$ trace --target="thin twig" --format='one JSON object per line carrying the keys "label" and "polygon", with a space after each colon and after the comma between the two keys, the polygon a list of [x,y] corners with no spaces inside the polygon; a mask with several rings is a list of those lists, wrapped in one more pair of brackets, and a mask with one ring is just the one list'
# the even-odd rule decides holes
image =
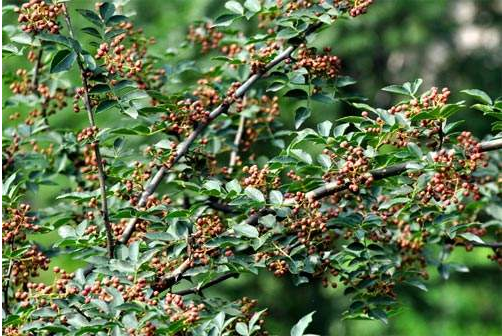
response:
{"label": "thin twig", "polygon": [[[219,116],[227,112],[236,99],[243,97],[256,81],[262,77],[275,66],[289,58],[294,50],[298,49],[298,43],[288,47],[279,54],[270,62],[266,65],[260,71],[249,76],[247,80],[237,89],[234,95],[234,99],[224,99],[222,104],[217,107],[210,113],[205,122],[199,124],[197,128],[178,146],[172,165],[176,164],[188,151],[191,146],[194,142],[204,131],[211,122]],[[158,186],[167,172],[167,170],[163,165],[157,172],[152,179],[147,185],[141,196],[137,206],[139,208],[144,206],[149,196],[151,196]],[[137,218],[132,218],[126,227],[119,242],[125,244],[130,239],[135,229]],[[318,22],[306,29],[304,33],[304,37],[316,31],[323,25],[322,22]]]}
{"label": "thin twig", "polygon": [[[6,279],[6,283],[3,287],[4,299],[2,303],[3,310],[4,310],[6,314],[9,314],[9,304],[8,291],[10,286],[11,276],[12,271],[14,262],[13,263],[13,259],[10,259],[9,264],[7,271],[7,274],[2,278]],[[14,247],[14,240],[12,240],[10,245],[12,254]]]}
{"label": "thin twig", "polygon": [[31,83],[31,88],[33,92],[37,92],[38,85],[39,79],[39,75],[41,66],[42,66],[41,61],[43,53],[43,50],[42,41],[35,62],[34,68],[34,72]]}
{"label": "thin twig", "polygon": [[[114,242],[113,233],[109,218],[109,214],[106,193],[106,176],[104,170],[104,166],[101,154],[98,140],[95,140],[91,145],[95,153],[100,187],[101,201],[101,213],[104,221],[106,233],[108,254],[110,258],[114,258]],[[78,50],[74,50],[77,54],[77,61],[84,90],[83,96],[84,104],[88,114],[89,122],[92,127],[96,127],[94,112],[92,108],[89,96],[89,88],[84,66],[81,59],[81,55]],[[72,39],[75,39],[70,17],[66,6],[63,2],[63,7],[64,17],[68,28],[69,34]]]}
{"label": "thin twig", "polygon": [[229,166],[228,170],[228,174],[232,174],[235,165],[236,165],[238,157],[239,148],[244,131],[245,119],[245,117],[242,113],[240,116],[238,128],[234,139],[233,146],[230,156]]}

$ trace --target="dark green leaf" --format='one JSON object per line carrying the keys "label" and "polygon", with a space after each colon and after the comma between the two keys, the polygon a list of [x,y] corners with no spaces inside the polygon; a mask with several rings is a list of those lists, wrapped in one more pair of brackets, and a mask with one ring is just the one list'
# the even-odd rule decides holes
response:
{"label": "dark green leaf", "polygon": [[303,123],[310,117],[311,113],[310,109],[302,106],[303,107],[299,107],[295,112],[295,127],[296,129],[300,128]]}
{"label": "dark green leaf", "polygon": [[50,73],[56,73],[69,70],[75,61],[77,57],[77,54],[73,51],[66,49],[65,50],[61,50],[57,53],[55,55],[52,60],[50,69]]}

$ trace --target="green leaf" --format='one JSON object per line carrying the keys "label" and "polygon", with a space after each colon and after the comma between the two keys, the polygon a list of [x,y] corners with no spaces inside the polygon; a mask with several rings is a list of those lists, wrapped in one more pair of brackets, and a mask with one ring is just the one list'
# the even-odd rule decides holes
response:
{"label": "green leaf", "polygon": [[59,227],[58,232],[59,236],[60,236],[65,239],[65,238],[69,238],[77,236],[76,235],[75,229],[73,227],[66,225]]}
{"label": "green leaf", "polygon": [[333,124],[331,121],[327,120],[317,125],[317,129],[319,133],[320,134],[325,137],[328,137],[330,133]]}
{"label": "green leaf", "polygon": [[276,37],[278,38],[285,39],[289,39],[297,36],[301,33],[293,28],[287,27],[283,29],[282,29],[278,32]]}
{"label": "green leaf", "polygon": [[410,141],[407,145],[408,149],[417,159],[421,159],[423,155],[422,151],[415,143],[411,142]]}
{"label": "green leaf", "polygon": [[106,26],[111,26],[115,25],[128,21],[128,18],[126,16],[122,15],[112,15],[106,22]]}
{"label": "green leaf", "polygon": [[481,244],[485,244],[485,242],[478,236],[472,233],[468,232],[460,234],[459,235],[459,236],[471,242],[473,242]]}
{"label": "green leaf", "polygon": [[203,185],[203,188],[209,190],[216,190],[219,192],[221,192],[221,182],[217,180],[208,180],[210,181],[206,181]]}
{"label": "green leaf", "polygon": [[371,309],[368,315],[372,318],[375,319],[379,320],[384,323],[387,324],[388,322],[387,318],[387,314],[383,310],[379,309]]}
{"label": "green leaf", "polygon": [[172,149],[171,144],[172,146],[172,141],[171,141],[167,139],[162,139],[154,145],[155,147],[163,149],[168,149],[168,150]]}
{"label": "green leaf", "polygon": [[297,99],[304,100],[308,98],[308,95],[306,91],[302,89],[292,89],[285,93],[285,97],[293,98]]}
{"label": "green leaf", "polygon": [[300,128],[303,123],[310,117],[311,113],[310,109],[302,106],[303,107],[299,107],[295,112],[295,127],[296,129]]}
{"label": "green leaf", "polygon": [[333,131],[334,136],[337,137],[342,136],[345,132],[345,131],[350,125],[350,123],[344,123],[335,127]]}
{"label": "green leaf", "polygon": [[310,165],[311,164],[312,164],[312,156],[303,150],[299,149],[293,149],[289,152],[291,152],[292,156]]}
{"label": "green leaf", "polygon": [[236,325],[236,330],[239,335],[244,336],[248,336],[249,334],[249,332],[246,324],[242,322],[238,322]]}
{"label": "green leaf", "polygon": [[466,94],[481,102],[489,105],[493,105],[493,102],[489,95],[484,92],[484,91],[477,89],[465,89],[467,90],[462,90],[461,92]]}
{"label": "green leaf", "polygon": [[101,101],[96,108],[95,112],[98,113],[102,112],[111,108],[118,104],[116,100],[103,100],[105,101]]}
{"label": "green leaf", "polygon": [[456,103],[458,104],[449,104],[442,106],[439,113],[442,118],[448,118],[450,117],[462,109],[462,107],[464,107],[465,106],[460,103]]}
{"label": "green leaf", "polygon": [[46,32],[42,32],[42,33],[36,35],[40,40],[52,42],[60,44],[65,46],[70,47],[70,43],[68,39],[64,36],[57,34],[51,34]]}
{"label": "green leaf", "polygon": [[265,200],[264,196],[261,191],[253,187],[249,186],[245,188],[244,193],[250,198],[258,202],[263,203],[265,202]]}
{"label": "green leaf", "polygon": [[240,194],[242,190],[242,188],[238,180],[234,179],[225,184],[225,189],[229,192],[233,191],[234,192],[237,194]]}
{"label": "green leaf", "polygon": [[115,5],[109,2],[103,2],[99,8],[100,15],[103,20],[105,21],[109,19],[114,13],[115,11]]}
{"label": "green leaf", "polygon": [[244,14],[244,9],[240,3],[236,1],[227,1],[225,4],[225,8],[237,14],[242,15]]}
{"label": "green leaf", "polygon": [[406,203],[410,201],[410,199],[406,197],[399,197],[397,198],[392,198],[384,202],[379,206],[379,210],[383,210],[388,209],[394,205],[397,204]]}
{"label": "green leaf", "polygon": [[226,27],[231,25],[235,19],[236,19],[242,16],[235,14],[225,14],[221,15],[215,20],[213,25],[211,26],[214,27]]}
{"label": "green leaf", "polygon": [[315,315],[315,311],[314,311],[310,313],[301,318],[293,327],[291,330],[290,335],[293,336],[302,336],[310,323],[312,322],[312,317],[314,313]]}
{"label": "green leaf", "polygon": [[283,196],[281,192],[277,190],[272,190],[270,193],[269,197],[271,204],[276,205],[281,205],[283,202]]}
{"label": "green leaf", "polygon": [[253,226],[250,225],[246,223],[240,223],[242,224],[237,224],[232,227],[235,232],[240,235],[251,238],[257,238],[259,237],[259,233],[257,229]]}
{"label": "green leaf", "polygon": [[99,27],[103,27],[103,23],[100,17],[94,12],[90,10],[84,9],[77,9],[77,13],[78,12],[85,18],[92,23]]}
{"label": "green leaf", "polygon": [[411,279],[413,280],[408,280],[403,283],[405,283],[413,286],[420,289],[420,290],[424,291],[428,291],[427,287],[420,281],[419,280],[415,280]]}
{"label": "green leaf", "polygon": [[361,251],[365,249],[365,247],[362,243],[358,242],[353,242],[347,246],[347,249],[354,251]]}
{"label": "green leaf", "polygon": [[261,5],[259,1],[257,0],[246,0],[244,4],[244,8],[245,7],[249,10],[254,13],[259,12],[261,9]]}
{"label": "green leaf", "polygon": [[86,28],[82,28],[82,31],[87,34],[97,38],[101,39],[102,37],[98,30],[93,27],[84,27]]}
{"label": "green leaf", "polygon": [[400,85],[391,85],[380,89],[387,92],[389,92],[404,95],[408,96],[412,93],[411,92],[407,90]]}
{"label": "green leaf", "polygon": [[332,166],[330,165],[332,165],[330,156],[329,156],[325,154],[319,154],[317,157],[317,161],[320,163],[323,168],[328,169]]}
{"label": "green leaf", "polygon": [[75,52],[71,50],[65,49],[66,50],[61,50],[55,54],[52,60],[50,69],[50,73],[56,73],[69,70],[75,61],[77,57],[77,55]]}

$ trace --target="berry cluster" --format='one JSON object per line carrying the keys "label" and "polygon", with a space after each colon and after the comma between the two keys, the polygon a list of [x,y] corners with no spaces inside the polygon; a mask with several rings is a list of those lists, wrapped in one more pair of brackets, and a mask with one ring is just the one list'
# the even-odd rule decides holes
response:
{"label": "berry cluster", "polygon": [[25,69],[17,69],[15,75],[20,78],[18,80],[11,83],[9,87],[13,94],[27,95],[31,91],[31,87],[30,77],[27,70]]}
{"label": "berry cluster", "polygon": [[193,251],[192,255],[193,259],[190,265],[192,268],[196,263],[200,263],[204,265],[209,265],[210,259],[219,255],[219,250],[212,248],[208,248],[205,244],[208,240],[217,236],[224,232],[225,227],[220,217],[216,215],[207,215],[197,219],[193,236],[195,243],[192,247]]}
{"label": "berry cluster", "polygon": [[287,274],[289,270],[289,268],[285,260],[275,260],[268,264],[269,271],[270,270],[275,276],[279,277],[283,276]]}
{"label": "berry cluster", "polygon": [[22,254],[21,258],[13,263],[11,275],[12,275],[14,284],[23,284],[27,283],[30,277],[35,277],[39,275],[39,269],[48,270],[50,260],[40,251],[36,245],[32,245],[27,251]]}
{"label": "berry cluster", "polygon": [[[326,238],[329,239],[329,236],[324,237],[321,235],[327,232],[327,222],[330,217],[320,211],[321,204],[319,201],[307,200],[304,193],[300,192],[296,192],[294,195],[286,194],[286,198],[294,198],[295,204],[292,210],[293,216],[287,219],[284,224],[289,230],[295,233],[300,243],[306,246],[313,247],[318,243],[322,243],[326,242]],[[313,250],[308,252],[315,252]]]}
{"label": "berry cluster", "polygon": [[193,100],[189,98],[182,100],[177,103],[177,112],[170,112],[168,116],[165,117],[165,119],[171,122],[170,130],[175,133],[188,135],[192,130],[194,124],[199,122],[201,123],[205,123],[210,113],[207,109],[207,105],[206,107],[201,100],[191,101]]}
{"label": "berry cluster", "polygon": [[[83,162],[77,162],[80,167],[80,171],[85,177],[89,181],[95,181],[98,179],[97,170],[97,161],[95,152],[93,149],[93,143],[85,146],[83,150]],[[105,160],[103,160],[104,165]]]}
{"label": "berry cluster", "polygon": [[91,139],[92,140],[95,138],[99,131],[99,130],[96,126],[92,126],[84,128],[81,132],[78,133],[77,137],[77,141],[80,142]]}
{"label": "berry cluster", "polygon": [[449,89],[446,87],[443,88],[440,94],[437,87],[432,87],[429,91],[421,95],[420,99],[413,99],[407,103],[402,103],[392,107],[388,110],[390,114],[402,113],[408,118],[418,114],[424,110],[431,108],[439,107],[445,105],[447,102],[451,93]]}
{"label": "berry cluster", "polygon": [[2,243],[5,244],[9,243],[13,243],[17,240],[25,240],[27,231],[37,232],[39,230],[39,226],[34,224],[36,217],[27,215],[31,208],[29,204],[21,204],[16,208],[9,208],[5,209],[7,213],[5,217],[7,218],[2,224]]}
{"label": "berry cluster", "polygon": [[188,304],[188,305],[184,303],[182,296],[170,293],[167,293],[165,300],[165,309],[167,314],[169,315],[172,322],[181,320],[185,324],[189,325],[197,322],[200,318],[200,312],[205,309],[205,304],[196,304],[192,302]]}
{"label": "berry cluster", "polygon": [[[250,186],[265,192],[269,186],[269,182],[267,180],[270,173],[270,170],[267,164],[260,170],[257,165],[254,165],[250,167],[245,165],[242,169],[242,172],[249,175],[242,180],[241,184],[246,187]],[[274,177],[271,183],[272,188],[278,188],[280,184],[280,177]]]}
{"label": "berry cluster", "polygon": [[480,153],[472,153],[472,159],[464,160],[458,160],[453,149],[448,151],[442,149],[441,151],[432,154],[433,161],[439,166],[423,191],[420,192],[419,195],[424,203],[428,203],[433,199],[442,203],[443,208],[455,203],[459,211],[463,210],[465,206],[459,202],[457,192],[462,191],[462,196],[467,197],[472,194],[473,200],[479,200],[481,197],[479,190],[479,186],[473,182],[471,176],[466,174],[459,169],[467,165],[474,171],[477,165],[482,162]]}
{"label": "berry cluster", "polygon": [[103,59],[104,65],[109,73],[112,75],[116,73],[123,77],[131,78],[141,71],[143,66],[143,62],[135,44],[126,50],[126,46],[122,43],[126,36],[126,32],[115,37],[111,43],[102,43],[99,47],[95,56],[96,59]]}
{"label": "berry cluster", "polygon": [[[326,173],[323,177],[326,181],[332,180],[334,179],[340,186],[349,183],[349,190],[355,193],[359,191],[360,185],[363,184],[367,187],[369,187],[373,181],[373,176],[369,173],[370,167],[369,160],[365,157],[363,149],[359,147],[350,146],[348,142],[344,141],[339,146],[346,151],[343,158],[344,159],[342,167],[335,173],[331,172]],[[330,152],[325,150],[324,153],[327,154]],[[336,158],[334,154],[331,155]]]}
{"label": "berry cluster", "polygon": [[250,55],[251,60],[250,63],[252,73],[260,73],[263,69],[268,61],[277,53],[281,46],[277,41],[269,41],[266,46],[261,48],[257,51],[255,45],[250,45],[248,48]]}
{"label": "berry cluster", "polygon": [[[212,50],[218,49],[220,42],[223,38],[224,34],[220,32],[213,27],[211,23],[207,22],[202,24],[199,26],[190,26],[189,29],[187,39],[192,43],[201,45],[202,53],[206,53]],[[228,47],[224,49],[229,52],[230,50]]]}
{"label": "berry cluster", "polygon": [[294,69],[305,68],[311,76],[325,78],[335,78],[339,73],[341,65],[341,60],[337,56],[329,55],[331,48],[324,48],[324,54],[318,55],[314,48],[307,48],[305,44],[300,45],[296,60],[293,66]]}
{"label": "berry cluster", "polygon": [[16,8],[15,11],[18,15],[18,22],[22,23],[21,28],[25,33],[39,33],[43,31],[46,31],[52,34],[58,34],[60,28],[57,21],[58,16],[62,14],[64,10],[63,4],[48,4],[43,0],[31,0],[28,2],[23,4],[20,8]]}
{"label": "berry cluster", "polygon": [[225,228],[223,223],[220,217],[216,215],[207,215],[198,218],[195,223],[196,230],[193,234],[196,244],[203,245],[207,240],[217,236],[223,232]]}

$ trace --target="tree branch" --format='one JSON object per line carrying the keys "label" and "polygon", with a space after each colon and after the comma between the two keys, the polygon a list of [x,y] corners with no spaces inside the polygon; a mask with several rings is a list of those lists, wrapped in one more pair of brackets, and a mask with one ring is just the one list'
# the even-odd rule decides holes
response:
{"label": "tree branch", "polygon": [[[95,154],[96,158],[101,198],[101,212],[104,222],[106,233],[108,254],[110,258],[114,258],[114,240],[113,233],[109,218],[109,214],[106,193],[106,176],[104,170],[104,166],[101,154],[98,140],[94,140],[91,144]],[[77,62],[80,72],[81,79],[84,90],[83,98],[85,107],[87,111],[89,122],[92,127],[96,127],[94,112],[91,105],[89,95],[89,88],[84,66],[81,59],[81,55],[79,51],[74,49],[77,54]],[[71,38],[75,39],[70,17],[65,3],[62,3],[65,21]]]}
{"label": "tree branch", "polygon": [[34,67],[34,72],[31,83],[31,88],[33,92],[37,92],[38,85],[39,79],[39,74],[41,66],[42,66],[41,61],[43,53],[43,50],[42,41],[38,52]]}
{"label": "tree branch", "polygon": [[233,144],[234,146],[230,155],[230,159],[229,163],[228,174],[232,174],[234,167],[235,166],[237,161],[240,143],[244,132],[245,116],[241,115],[239,120],[239,124],[238,129],[235,136]]}
{"label": "tree branch", "polygon": [[[313,190],[309,191],[305,196],[309,199],[316,200],[344,190],[348,189],[349,184],[344,184],[340,185],[335,182],[329,182]],[[374,170],[370,172],[374,179],[378,180],[393,176],[396,176],[401,174],[409,169],[408,166],[414,162],[410,161],[408,162],[400,163],[383,168]],[[502,138],[479,143],[479,150],[482,152],[497,150],[502,148]]]}
{"label": "tree branch", "polygon": [[[186,154],[193,143],[212,121],[222,114],[226,113],[236,99],[226,99],[231,97],[226,97],[221,104],[212,111],[207,118],[206,122],[200,123],[197,127],[182,143],[178,145],[176,154],[172,163],[174,165]],[[279,54],[271,61],[267,64],[258,72],[249,76],[248,78],[236,91],[233,98],[242,98],[257,80],[264,76],[270,70],[290,57],[293,51],[298,48],[298,43],[288,47]],[[163,166],[156,173],[143,192],[138,203],[137,207],[140,208],[144,206],[149,196],[153,194],[167,172],[167,169]],[[125,244],[130,239],[135,229],[137,218],[133,218],[129,222],[124,231],[119,242]],[[318,22],[306,29],[303,35],[304,37],[318,30],[324,23]]]}

